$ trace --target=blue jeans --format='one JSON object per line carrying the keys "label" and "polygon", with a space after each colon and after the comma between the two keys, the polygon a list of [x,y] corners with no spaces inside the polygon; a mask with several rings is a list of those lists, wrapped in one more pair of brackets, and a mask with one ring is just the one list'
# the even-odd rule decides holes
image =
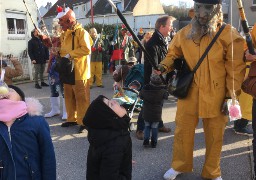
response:
{"label": "blue jeans", "polygon": [[149,140],[150,136],[150,130],[152,131],[151,142],[157,142],[158,136],[158,126],[159,122],[151,122],[143,121],[145,122],[144,135],[144,140]]}
{"label": "blue jeans", "polygon": [[59,97],[59,93],[61,93],[61,94],[64,99],[64,93],[63,84],[61,83],[56,84],[52,85],[53,84],[49,83],[51,92],[51,97]]}
{"label": "blue jeans", "polygon": [[[137,122],[137,131],[143,131],[145,126],[143,115],[143,106],[139,114]],[[161,120],[158,125],[158,128],[160,128],[164,127],[163,121]]]}

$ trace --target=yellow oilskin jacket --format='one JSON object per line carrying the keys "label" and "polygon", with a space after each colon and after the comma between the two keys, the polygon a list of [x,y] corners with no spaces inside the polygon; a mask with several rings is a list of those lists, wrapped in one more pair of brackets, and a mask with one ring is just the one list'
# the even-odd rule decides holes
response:
{"label": "yellow oilskin jacket", "polygon": [[[63,32],[60,37],[61,42],[60,55],[63,58],[66,54],[70,54],[71,58],[69,59],[74,60],[75,76],[75,80],[85,80],[90,78],[90,63],[89,54],[91,54],[91,46],[93,42],[88,32],[83,28],[81,24],[77,23],[74,27],[73,30],[68,30]],[[74,50],[72,50],[72,32],[75,32],[74,43]]]}
{"label": "yellow oilskin jacket", "polygon": [[[234,81],[234,89],[237,94],[239,94],[241,88],[240,88],[244,78],[246,65],[243,59],[244,53],[243,46],[244,40],[236,30],[229,25],[226,26],[220,35],[195,73],[193,82],[187,97],[179,100],[177,105],[179,110],[203,118],[211,118],[219,116],[221,114],[221,110],[225,97],[229,97],[232,92]],[[173,70],[173,60],[179,57],[184,57],[191,70],[195,67],[198,61],[213,38],[207,35],[202,37],[200,43],[195,43],[193,40],[186,38],[191,29],[191,23],[178,32],[174,37],[169,46],[167,57],[160,63],[169,71]]]}

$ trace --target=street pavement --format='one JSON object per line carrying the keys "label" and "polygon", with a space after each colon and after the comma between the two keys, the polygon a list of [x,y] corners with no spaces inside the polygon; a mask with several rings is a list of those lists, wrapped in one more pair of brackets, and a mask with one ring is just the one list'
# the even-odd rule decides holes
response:
{"label": "street pavement", "polygon": [[[163,175],[170,167],[172,156],[172,147],[174,135],[175,123],[174,121],[176,109],[176,99],[170,96],[168,100],[165,101],[163,109],[163,120],[166,127],[170,127],[173,131],[170,133],[159,133],[159,140],[156,148],[144,148],[142,145],[143,141],[135,139],[135,131],[131,131],[131,135],[133,144],[133,159],[136,163],[133,165],[132,180],[163,180]],[[79,134],[77,133],[79,126],[64,128],[60,126],[63,121],[61,120],[61,116],[46,119],[50,126],[51,134],[55,149],[57,164],[57,180],[86,180],[86,167],[87,153],[89,145],[87,139],[87,132]],[[252,166],[253,168],[252,157],[252,138],[247,136],[238,135],[233,132],[233,123],[229,122],[226,128],[221,158],[222,180],[252,180]],[[205,148],[204,139],[204,135],[201,122],[200,120],[198,126],[196,129],[194,153],[194,168],[193,173],[187,173],[179,175],[176,179],[179,180],[202,180],[200,176],[204,161]],[[34,82],[16,84],[25,91],[26,97],[35,97],[44,105],[44,113],[50,112],[50,91],[49,87],[44,87],[41,89],[34,89]],[[105,88],[101,88],[95,87],[91,89],[91,100],[102,94],[110,98],[112,97],[113,93],[112,86],[113,80],[111,75],[103,75],[103,79]],[[136,122],[138,113],[135,113],[133,117],[132,121]]]}

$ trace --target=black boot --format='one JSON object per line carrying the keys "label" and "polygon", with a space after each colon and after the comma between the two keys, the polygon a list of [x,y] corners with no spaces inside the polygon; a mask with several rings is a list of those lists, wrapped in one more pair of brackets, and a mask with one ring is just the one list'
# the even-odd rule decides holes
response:
{"label": "black boot", "polygon": [[236,134],[246,135],[251,136],[253,135],[253,131],[247,126],[249,121],[246,119],[242,119],[244,118],[237,120],[234,122],[234,130]]}
{"label": "black boot", "polygon": [[157,142],[155,141],[151,141],[151,146],[152,148],[156,148]]}

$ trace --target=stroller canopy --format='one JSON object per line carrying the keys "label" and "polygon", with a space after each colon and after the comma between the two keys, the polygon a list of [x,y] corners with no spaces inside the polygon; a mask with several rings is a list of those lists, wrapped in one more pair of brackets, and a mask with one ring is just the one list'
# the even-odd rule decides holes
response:
{"label": "stroller canopy", "polygon": [[133,66],[129,71],[127,75],[124,83],[124,87],[129,87],[129,84],[133,82],[134,81],[135,81],[139,82],[141,86],[139,87],[141,88],[137,90],[141,90],[141,89],[144,85],[144,65],[142,64],[137,64]]}

